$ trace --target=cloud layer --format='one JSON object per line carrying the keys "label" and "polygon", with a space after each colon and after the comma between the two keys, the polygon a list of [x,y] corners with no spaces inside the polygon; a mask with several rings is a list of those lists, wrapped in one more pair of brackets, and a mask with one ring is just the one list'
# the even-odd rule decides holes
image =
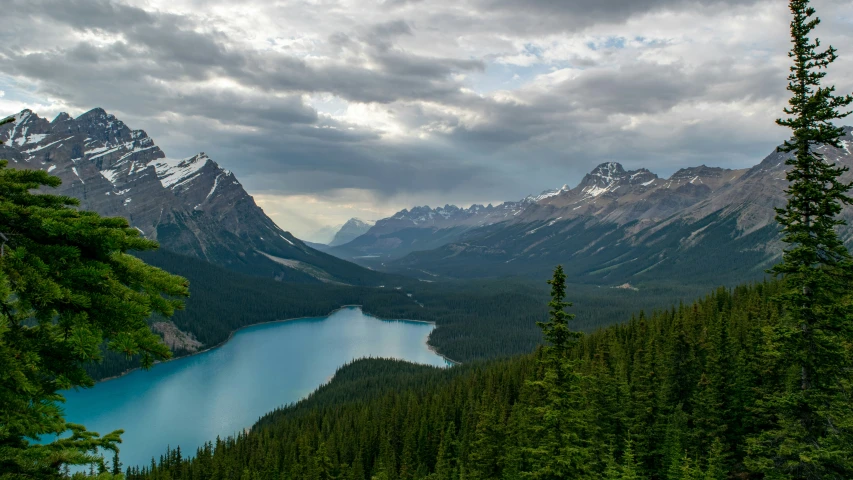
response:
{"label": "cloud layer", "polygon": [[[502,201],[577,180],[601,161],[617,160],[629,167],[644,166],[662,174],[699,163],[740,168],[755,163],[787,134],[773,124],[786,100],[788,11],[779,0],[430,0],[390,0],[200,1],[13,0],[3,8],[4,24],[0,36],[0,115],[26,107],[47,115],[65,111],[77,114],[99,105],[152,136],[170,156],[187,156],[202,150],[238,175],[279,223],[299,234],[355,216],[376,218],[415,202],[433,204]],[[842,91],[853,91],[853,4],[845,0],[814,1],[823,22],[818,31],[823,43],[838,46],[841,56],[828,77]]]}

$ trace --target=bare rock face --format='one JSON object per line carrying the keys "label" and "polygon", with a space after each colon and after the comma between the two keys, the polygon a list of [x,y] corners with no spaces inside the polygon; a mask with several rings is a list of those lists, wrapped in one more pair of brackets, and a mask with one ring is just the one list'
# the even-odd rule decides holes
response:
{"label": "bare rock face", "polygon": [[322,281],[305,270],[290,268],[269,260],[267,255],[319,266],[324,275],[345,282],[368,277],[356,267],[310,248],[275,224],[257,205],[233,174],[202,153],[183,159],[170,159],[143,130],[132,130],[120,120],[99,107],[74,118],[63,112],[50,122],[27,109],[16,115],[16,122],[0,127],[0,158],[8,159],[12,168],[42,169],[61,178],[63,184],[50,192],[80,199],[82,209],[93,210],[103,215],[124,217],[146,237],[158,241],[163,248],[204,259],[216,264],[237,270],[297,281]]}

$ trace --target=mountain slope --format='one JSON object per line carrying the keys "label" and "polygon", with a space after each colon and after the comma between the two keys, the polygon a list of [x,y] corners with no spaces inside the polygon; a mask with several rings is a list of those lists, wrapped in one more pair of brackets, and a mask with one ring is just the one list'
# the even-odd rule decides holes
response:
{"label": "mountain slope", "polygon": [[335,246],[342,245],[351,241],[365,233],[374,225],[374,222],[368,222],[355,218],[351,218],[340,228],[334,236],[331,242],[329,242],[329,246]]}
{"label": "mountain slope", "polygon": [[[763,276],[766,268],[774,263],[782,251],[773,210],[785,203],[785,155],[774,152],[748,171],[700,167],[681,170],[668,179],[662,179],[647,170],[626,171],[617,163],[602,164],[583,179],[578,186],[528,206],[511,220],[467,231],[456,241],[429,251],[414,252],[387,265],[390,270],[417,275],[426,272],[433,276],[474,277],[514,274],[542,274],[558,263],[563,263],[576,281],[610,284],[650,281],[688,281],[712,284],[736,282]],[[853,128],[846,126],[842,149],[826,148],[824,152],[828,161],[853,167]],[[848,226],[839,231],[849,246],[853,240],[853,230]],[[842,214],[850,223],[853,219],[853,208],[847,206]],[[853,181],[853,175],[849,171],[843,178]]]}
{"label": "mountain slope", "polygon": [[145,236],[159,242],[163,248],[200,258],[234,270],[290,281],[371,284],[381,283],[382,275],[312,249],[276,225],[257,205],[231,172],[224,169],[202,152],[186,159],[169,159],[144,131],[131,129],[116,117],[97,107],[74,119],[63,112],[51,122],[26,109],[16,115],[16,122],[0,127],[0,158],[8,158],[13,168],[43,169],[62,178],[62,185],[53,191],[80,199],[81,207],[104,215],[124,217]]}

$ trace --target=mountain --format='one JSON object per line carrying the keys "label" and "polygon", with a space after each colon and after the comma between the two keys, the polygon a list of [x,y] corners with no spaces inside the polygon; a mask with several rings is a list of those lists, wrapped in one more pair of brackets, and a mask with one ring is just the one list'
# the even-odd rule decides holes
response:
{"label": "mountain", "polygon": [[[615,285],[647,281],[681,282],[686,281],[714,284],[735,282],[762,277],[766,269],[778,259],[782,249],[774,209],[785,204],[785,154],[774,152],[751,169],[731,170],[703,166],[679,170],[666,180],[645,169],[626,171],[619,163],[609,162],[598,166],[573,189],[565,189],[527,205],[509,220],[465,231],[454,241],[430,250],[413,252],[402,258],[386,262],[387,270],[429,277],[479,277],[514,274],[542,275],[559,263],[564,264],[575,281]],[[827,160],[853,168],[853,128],[846,127],[841,149],[823,148]],[[853,244],[853,230],[848,226],[839,231],[848,245]],[[847,206],[841,214],[853,224],[853,208]],[[846,172],[843,179],[853,182],[853,173]]]}
{"label": "mountain", "polygon": [[537,202],[559,194],[569,188],[565,186],[561,189],[547,190],[536,196],[531,195],[521,200],[505,202],[496,206],[475,204],[468,208],[462,208],[452,205],[434,208],[422,206],[402,210],[390,217],[379,220],[363,234],[348,242],[326,250],[336,256],[368,265],[381,265],[385,260],[400,258],[414,251],[433,249],[456,241],[465,233],[473,229],[509,220]]}
{"label": "mountain", "polygon": [[351,218],[340,228],[334,236],[331,242],[329,242],[329,246],[338,246],[349,242],[365,233],[373,226],[375,222],[368,222],[355,218]]}
{"label": "mountain", "polygon": [[232,270],[285,280],[311,283],[329,282],[371,285],[382,281],[383,275],[357,266],[311,248],[275,224],[247,193],[232,172],[222,168],[203,152],[184,159],[169,158],[143,130],[132,130],[120,120],[98,107],[75,118],[62,112],[52,122],[24,109],[15,116],[16,122],[0,127],[0,158],[9,159],[11,168],[42,169],[61,178],[63,184],[51,192],[78,198],[82,208],[95,211],[103,215],[124,217],[146,237],[158,241],[165,249],[203,259]]}
{"label": "mountain", "polygon": [[609,162],[600,165],[589,174],[573,189],[566,186],[495,206],[473,205],[467,209],[449,205],[433,209],[427,206],[404,210],[391,217],[377,221],[376,225],[364,235],[347,244],[327,250],[337,256],[366,264],[383,264],[385,260],[395,260],[413,252],[435,249],[473,235],[483,227],[504,223],[510,224],[527,223],[539,220],[559,220],[584,216],[602,217],[606,221],[621,223],[628,221],[662,217],[693,204],[744,174],[747,170],[728,170],[703,166],[680,170],[668,179],[662,179],[645,169],[625,171],[619,163]]}

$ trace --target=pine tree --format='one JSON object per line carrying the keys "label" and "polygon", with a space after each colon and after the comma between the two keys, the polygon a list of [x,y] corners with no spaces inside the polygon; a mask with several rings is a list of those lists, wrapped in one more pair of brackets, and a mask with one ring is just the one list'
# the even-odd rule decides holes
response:
{"label": "pine tree", "polygon": [[503,455],[502,449],[504,442],[503,420],[498,410],[500,404],[491,392],[484,392],[477,413],[477,421],[469,459],[470,468],[469,478],[473,480],[501,478],[500,460]]}
{"label": "pine tree", "polygon": [[629,438],[626,442],[625,450],[623,454],[621,469],[621,480],[642,480],[645,478],[639,472],[638,466],[635,459],[633,441]]}
{"label": "pine tree", "polygon": [[830,123],[850,114],[838,111],[853,103],[853,95],[834,96],[835,88],[821,86],[827,67],[838,58],[833,46],[821,51],[819,39],[811,40],[808,36],[820,22],[808,0],[791,0],[789,4],[793,17],[790,27],[793,47],[789,55],[793,60],[788,88],[792,95],[785,113],[789,118],[777,120],[777,124],[793,129],[793,136],[779,150],[793,155],[786,163],[788,167],[787,207],[777,210],[777,220],[783,228],[783,240],[786,244],[782,261],[771,272],[783,276],[787,289],[780,297],[786,316],[776,333],[780,346],[781,369],[791,374],[786,390],[768,401],[778,413],[777,427],[752,440],[750,465],[770,478],[853,478],[853,461],[850,457],[849,445],[853,444],[850,395],[843,387],[849,380],[851,364],[850,343],[853,339],[853,309],[848,298],[853,284],[853,259],[836,232],[836,227],[845,223],[838,216],[844,204],[853,203],[847,193],[852,186],[839,178],[847,169],[828,162],[819,149],[826,146],[841,148],[839,140],[844,131]]}
{"label": "pine tree", "polygon": [[456,427],[451,423],[449,423],[443,433],[439,446],[434,476],[436,480],[455,480],[458,478],[456,464],[457,455],[456,454]]}
{"label": "pine tree", "polygon": [[[78,202],[72,198],[31,192],[42,187],[57,187],[61,181],[43,171],[7,169],[7,161],[0,161],[0,232],[5,237],[0,252],[0,419],[0,463],[6,475],[25,477],[57,477],[64,465],[91,465],[100,471],[106,467],[100,449],[116,451],[121,430],[102,436],[79,425],[66,423],[57,402],[62,401],[61,390],[94,385],[84,368],[86,363],[99,360],[105,340],[109,349],[127,355],[140,355],[144,366],[149,367],[155,359],[168,358],[170,351],[148,327],[146,320],[152,313],[168,316],[183,304],[175,298],[187,295],[187,281],[146,264],[125,252],[156,249],[157,243],[145,239],[122,218],[103,218],[95,213],[77,210]],[[44,445],[30,443],[27,439],[68,432],[72,434]]]}
{"label": "pine tree", "polygon": [[572,303],[565,301],[566,293],[566,277],[562,265],[557,265],[552,278],[546,282],[551,286],[551,300],[548,305],[550,309],[548,322],[537,322],[538,326],[542,329],[544,338],[551,344],[548,350],[552,350],[554,354],[550,358],[564,357],[569,348],[573,346],[582,335],[580,332],[575,332],[570,329],[568,323],[576,316],[565,311],[566,308],[571,307]]}
{"label": "pine tree", "polygon": [[115,449],[112,461],[111,473],[114,475],[120,475],[122,472],[121,468],[122,464],[119,458],[119,451]]}
{"label": "pine tree", "polygon": [[715,439],[711,446],[704,475],[701,479],[706,480],[725,480],[727,477],[725,465],[725,455],[723,443],[719,439]]}
{"label": "pine tree", "polygon": [[525,477],[545,480],[569,478],[583,478],[597,468],[598,456],[594,454],[594,445],[598,440],[592,408],[584,383],[587,379],[580,371],[581,361],[570,358],[569,351],[577,345],[583,334],[570,330],[567,322],[575,317],[564,310],[572,304],[565,301],[565,275],[562,266],[558,266],[548,283],[552,286],[551,295],[549,321],[538,323],[550,345],[545,347],[541,362],[542,378],[530,382],[529,386],[542,392],[542,402],[531,409],[533,423],[529,438],[533,443],[522,448],[530,460],[529,471],[522,472]]}

